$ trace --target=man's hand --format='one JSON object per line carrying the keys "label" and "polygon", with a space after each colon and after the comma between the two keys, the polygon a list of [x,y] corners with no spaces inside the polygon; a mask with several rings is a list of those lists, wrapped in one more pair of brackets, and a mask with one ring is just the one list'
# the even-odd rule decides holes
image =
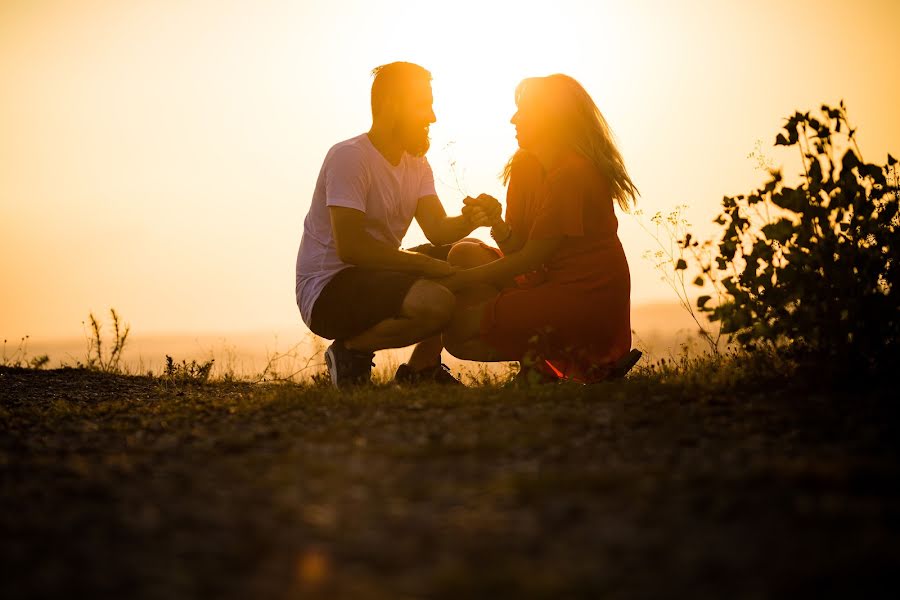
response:
{"label": "man's hand", "polygon": [[459,268],[455,267],[444,261],[423,256],[423,258],[427,258],[427,261],[423,261],[421,272],[425,277],[437,279],[442,278],[446,278],[453,275]]}
{"label": "man's hand", "polygon": [[466,269],[462,270],[457,270],[449,276],[434,280],[451,291],[456,292],[464,288],[474,286],[477,282],[472,276],[471,269]]}
{"label": "man's hand", "polygon": [[464,206],[462,210],[463,216],[475,227],[488,226],[492,227],[502,221],[502,206],[498,200],[487,194],[481,194],[477,198],[467,197],[464,200]]}

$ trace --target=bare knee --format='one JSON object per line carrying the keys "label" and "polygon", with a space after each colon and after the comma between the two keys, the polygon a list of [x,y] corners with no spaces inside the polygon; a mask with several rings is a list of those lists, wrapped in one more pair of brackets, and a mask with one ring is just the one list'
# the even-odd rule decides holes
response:
{"label": "bare knee", "polygon": [[418,280],[410,289],[403,303],[403,313],[406,317],[423,322],[436,328],[440,328],[452,318],[456,302],[454,294],[445,287],[435,282],[427,280]]}
{"label": "bare knee", "polygon": [[466,268],[471,268],[483,265],[496,260],[500,257],[496,252],[485,247],[481,242],[467,238],[453,245],[449,252],[447,260],[451,265]]}

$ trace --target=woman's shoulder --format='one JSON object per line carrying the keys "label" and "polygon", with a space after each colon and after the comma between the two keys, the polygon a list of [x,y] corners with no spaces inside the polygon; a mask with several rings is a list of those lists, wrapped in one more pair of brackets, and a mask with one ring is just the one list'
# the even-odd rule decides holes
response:
{"label": "woman's shoulder", "polygon": [[515,180],[517,183],[526,182],[534,183],[543,179],[544,175],[544,169],[537,157],[531,153],[523,150],[518,150],[511,160],[509,173],[511,181]]}
{"label": "woman's shoulder", "polygon": [[575,186],[597,192],[601,192],[609,188],[607,179],[598,166],[592,161],[583,155],[573,150],[566,150],[547,175],[547,182],[551,187],[560,186],[568,187]]}
{"label": "woman's shoulder", "polygon": [[548,173],[548,179],[555,179],[573,177],[590,178],[596,176],[599,172],[595,164],[583,155],[573,150],[565,150],[558,158],[555,165]]}

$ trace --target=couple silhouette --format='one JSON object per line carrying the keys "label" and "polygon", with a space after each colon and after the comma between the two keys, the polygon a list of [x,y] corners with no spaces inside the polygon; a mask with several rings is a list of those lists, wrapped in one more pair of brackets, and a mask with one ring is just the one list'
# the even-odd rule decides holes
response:
{"label": "couple silhouette", "polygon": [[[461,360],[520,362],[519,381],[535,383],[565,379],[589,383],[623,375],[641,355],[631,348],[629,268],[617,231],[614,202],[627,211],[639,194],[628,174],[607,123],[591,97],[575,79],[561,74],[525,79],[515,89],[516,112],[511,117],[519,147],[503,169],[503,183],[508,184],[505,217],[500,201],[487,194],[465,198],[460,216],[448,216],[435,191],[434,178],[427,157],[430,127],[435,121],[430,72],[415,63],[397,62],[374,68],[371,92],[372,125],[368,132],[335,144],[325,156],[305,221],[296,264],[296,298],[303,320],[314,334],[333,341],[324,354],[332,383],[341,389],[370,381],[375,350],[415,345],[410,359],[395,372],[396,382],[462,385],[440,361],[443,349]],[[431,243],[404,251],[400,244],[414,218]],[[495,247],[468,236],[479,227],[489,227]]]}

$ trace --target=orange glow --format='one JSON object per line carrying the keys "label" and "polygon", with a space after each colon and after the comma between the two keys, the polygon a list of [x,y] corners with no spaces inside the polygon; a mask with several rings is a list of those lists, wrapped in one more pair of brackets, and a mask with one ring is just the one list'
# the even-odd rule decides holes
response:
{"label": "orange glow", "polygon": [[[900,153],[900,114],[897,110],[900,3],[890,0],[726,3],[709,0],[618,2],[599,1],[407,3],[346,0],[324,3],[263,0],[162,2],[147,0],[0,2],[0,304],[0,337],[79,336],[86,313],[115,306],[138,333],[257,330],[304,332],[293,297],[293,264],[304,217],[323,156],[330,145],[368,129],[370,68],[396,59],[418,62],[433,72],[436,115],[429,157],[439,181],[438,190],[449,213],[459,212],[463,193],[504,195],[497,175],[516,145],[510,120],[515,84],[525,76],[564,72],[577,78],[590,92],[614,130],[647,216],[687,202],[696,231],[709,233],[721,196],[747,191],[763,177],[748,157],[758,139],[777,165],[792,159],[768,148],[785,115],[845,98],[867,158]],[[674,299],[641,254],[653,243],[630,216],[620,217],[620,234],[631,264],[633,304]],[[425,241],[415,227],[406,240],[408,247]]]}
{"label": "orange glow", "polygon": [[297,577],[300,584],[309,587],[315,587],[323,584],[330,574],[330,562],[328,558],[322,551],[315,549],[311,549],[302,553],[298,559],[297,564]]}

